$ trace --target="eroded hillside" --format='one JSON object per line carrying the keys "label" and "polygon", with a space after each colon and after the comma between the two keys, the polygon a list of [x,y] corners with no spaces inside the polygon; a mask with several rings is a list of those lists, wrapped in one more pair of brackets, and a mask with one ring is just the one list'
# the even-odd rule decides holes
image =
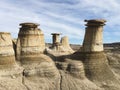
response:
{"label": "eroded hillside", "polygon": [[52,33],[53,39],[53,43],[50,45],[45,45],[44,36],[43,32],[38,28],[39,24],[31,23],[24,23],[20,24],[21,28],[20,28],[17,40],[12,40],[10,33],[2,32],[0,32],[0,90],[120,90],[120,51],[119,44],[117,47],[109,46],[108,45],[104,48],[103,49],[102,35],[104,23],[107,22],[104,20],[84,20],[87,22],[86,27],[85,37],[84,38],[83,45],[78,48],[77,50],[75,46],[71,46],[73,47],[73,49],[70,47],[68,37],[63,37],[60,42],[59,37],[60,33]]}

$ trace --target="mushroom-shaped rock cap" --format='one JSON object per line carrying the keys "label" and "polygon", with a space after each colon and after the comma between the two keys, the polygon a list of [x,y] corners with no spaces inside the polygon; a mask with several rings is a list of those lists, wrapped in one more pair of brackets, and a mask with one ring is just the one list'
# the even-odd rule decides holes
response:
{"label": "mushroom-shaped rock cap", "polygon": [[61,33],[51,33],[51,35],[61,35]]}
{"label": "mushroom-shaped rock cap", "polygon": [[24,22],[26,23],[21,23],[20,26],[25,27],[36,27],[40,25],[36,23]]}
{"label": "mushroom-shaped rock cap", "polygon": [[107,21],[103,19],[92,19],[90,20],[83,20],[88,23],[85,25],[106,25],[104,23]]}

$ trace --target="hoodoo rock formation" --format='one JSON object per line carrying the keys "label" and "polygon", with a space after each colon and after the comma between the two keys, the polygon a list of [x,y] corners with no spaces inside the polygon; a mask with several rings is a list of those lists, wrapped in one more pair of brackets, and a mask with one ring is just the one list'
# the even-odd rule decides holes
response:
{"label": "hoodoo rock formation", "polygon": [[103,51],[103,26],[106,24],[103,24],[107,21],[103,20],[85,20],[86,23],[87,21],[86,27],[87,25],[84,39],[82,51],[85,52],[98,52]]}
{"label": "hoodoo rock formation", "polygon": [[51,34],[52,36],[52,41],[53,39],[52,46],[53,48],[56,47],[56,49],[58,45],[59,47],[60,41],[59,37],[60,33],[53,33]]}
{"label": "hoodoo rock formation", "polygon": [[17,48],[17,52],[16,50],[17,54],[17,59],[23,61],[23,62],[27,60],[31,60],[31,57],[34,61],[37,60],[37,56],[38,58],[40,54],[43,53],[44,53],[45,47],[44,36],[41,30],[38,28],[39,24],[31,23],[21,23],[20,26],[22,26],[20,29],[18,36],[17,45],[16,44]]}
{"label": "hoodoo rock formation", "polygon": [[[95,19],[91,20],[85,20],[85,22],[87,22],[85,31],[85,35],[82,47],[78,51],[74,52],[71,48],[69,44],[69,41],[67,36],[61,38],[61,42],[59,38],[60,33],[52,33],[53,42],[51,47],[47,47],[45,46],[44,35],[42,31],[38,28],[39,24],[33,23],[21,23],[20,25],[20,29],[17,40],[13,40],[13,44],[11,38],[10,33],[2,32],[0,32],[0,90],[120,90],[120,75],[118,75],[120,70],[119,67],[119,60],[113,60],[116,58],[111,59],[112,55],[111,53],[107,53],[111,55],[108,57],[106,57],[103,47],[103,36],[102,38],[103,26],[104,26],[106,21],[104,20]],[[120,55],[116,54],[115,55],[117,59],[118,59]],[[116,72],[112,71],[115,70]]]}
{"label": "hoodoo rock formation", "polygon": [[89,78],[92,82],[96,83],[96,85],[102,88],[104,88],[108,90],[115,90],[120,89],[119,83],[120,84],[119,80],[116,78],[114,73],[110,68],[108,64],[108,61],[103,49],[102,36],[103,26],[106,24],[103,24],[107,21],[103,20],[85,20],[86,23],[87,21],[86,27],[87,25],[86,29],[85,36],[81,52],[76,52],[71,56],[75,59],[82,61],[84,63],[85,71],[87,78]]}
{"label": "hoodoo rock formation", "polygon": [[68,55],[74,53],[74,52],[70,46],[69,43],[68,37],[66,36],[62,37],[61,40],[59,39],[60,33],[52,33],[52,37],[53,41],[52,46],[48,48],[46,48],[47,53],[52,54],[55,56]]}
{"label": "hoodoo rock formation", "polygon": [[[17,54],[18,58],[17,58],[21,63],[22,67],[24,67],[23,74],[23,83],[28,89],[29,90],[54,90],[59,87],[60,76],[58,71],[54,63],[51,58],[44,54],[45,48],[44,36],[42,32],[38,27],[38,24],[32,23],[23,23],[19,25],[23,26],[21,27],[18,35],[17,45]],[[31,79],[32,77],[32,81]]]}
{"label": "hoodoo rock formation", "polygon": [[69,40],[67,36],[65,36],[61,38],[61,44],[63,47],[65,52],[74,53],[73,49],[71,48],[69,44]]}
{"label": "hoodoo rock formation", "polygon": [[22,85],[22,76],[23,68],[18,66],[16,62],[15,61],[15,55],[12,42],[12,38],[10,34],[11,33],[5,32],[0,32],[0,90],[16,90],[14,89],[19,90],[17,89],[21,90],[25,89],[24,85]]}
{"label": "hoodoo rock formation", "polygon": [[[7,33],[7,32],[0,32],[0,70],[3,66],[4,68],[8,67],[9,68],[9,66],[13,66],[15,64],[15,53],[14,54],[13,45],[12,45],[12,39],[10,33]],[[4,66],[5,66],[5,67]]]}

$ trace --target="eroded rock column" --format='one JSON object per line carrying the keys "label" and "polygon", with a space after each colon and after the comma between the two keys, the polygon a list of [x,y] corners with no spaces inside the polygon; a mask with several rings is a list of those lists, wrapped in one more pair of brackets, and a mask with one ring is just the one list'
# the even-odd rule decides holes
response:
{"label": "eroded rock column", "polygon": [[60,33],[52,33],[52,35],[51,33],[52,37],[53,43],[52,41],[53,47],[55,46],[58,46],[60,43],[60,38],[59,40]]}
{"label": "eroded rock column", "polygon": [[12,39],[10,33],[4,32],[0,32],[0,67],[1,69],[4,65],[5,67],[12,66],[14,63],[15,65],[15,56],[12,43]]}
{"label": "eroded rock column", "polygon": [[59,84],[60,78],[59,73],[54,63],[50,57],[44,54],[45,47],[44,36],[42,32],[38,27],[38,24],[32,23],[23,23],[19,25],[21,26],[21,27],[19,32],[17,44],[17,50],[18,60],[19,58],[22,66],[23,67],[24,67],[23,75],[24,75],[23,82],[26,87],[31,90],[59,90]]}
{"label": "eroded rock column", "polygon": [[[106,24],[103,24],[107,21],[103,20],[100,20],[96,19],[98,20],[84,20],[87,22],[86,26],[86,31],[84,40],[82,50],[79,54],[79,52],[76,52],[74,57],[78,58],[78,59],[83,61],[85,67],[85,71],[87,78],[88,78],[92,81],[96,83],[99,87],[105,88],[109,88],[109,90],[113,90],[113,88],[117,88],[116,90],[119,88],[120,88],[119,86],[117,86],[120,82],[118,80],[115,76],[113,71],[110,68],[108,64],[108,61],[103,49],[103,43],[102,38],[103,26]],[[104,85],[105,83],[107,87],[104,87]]]}
{"label": "eroded rock column", "polygon": [[74,52],[70,46],[69,44],[69,40],[67,36],[65,36],[61,38],[61,45],[63,46],[64,50],[64,51],[72,53]]}
{"label": "eroded rock column", "polygon": [[86,29],[85,36],[83,44],[83,48],[82,51],[85,52],[96,52],[103,51],[103,36],[102,31],[103,33],[103,26],[106,24],[103,24],[107,21],[103,20],[85,20],[86,23],[87,21],[86,27],[87,25]]}
{"label": "eroded rock column", "polygon": [[[44,36],[41,30],[38,28],[39,24],[33,23],[21,23],[20,25],[21,27],[18,35],[17,46],[17,59],[20,60],[20,58],[28,56],[28,57],[32,57],[33,56],[38,55],[44,52],[45,48]],[[22,58],[21,60],[23,60]]]}

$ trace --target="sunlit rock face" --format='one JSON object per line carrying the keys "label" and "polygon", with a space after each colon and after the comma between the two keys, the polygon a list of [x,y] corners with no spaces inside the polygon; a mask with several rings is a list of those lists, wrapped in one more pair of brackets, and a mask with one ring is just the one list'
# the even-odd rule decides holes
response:
{"label": "sunlit rock face", "polygon": [[23,73],[23,85],[29,90],[59,90],[60,84],[59,86],[60,80],[60,76],[59,72],[56,67],[52,59],[48,56],[44,54],[45,48],[44,36],[42,32],[38,27],[38,24],[32,23],[24,23],[20,24],[21,27],[18,35],[17,46],[16,44],[17,50],[16,48],[17,54],[17,60],[20,61],[22,67],[24,68]]}
{"label": "sunlit rock face", "polygon": [[26,89],[24,86],[23,84],[22,86],[22,73],[23,69],[16,64],[15,59],[15,55],[12,42],[11,34],[7,32],[0,32],[0,90],[19,90],[17,89],[21,90]]}
{"label": "sunlit rock face", "polygon": [[86,28],[84,40],[83,45],[82,51],[85,52],[94,52],[95,51],[96,52],[103,51],[103,26],[106,24],[103,24],[107,21],[103,20],[98,20],[100,19],[96,20],[86,20],[84,21],[88,23],[86,25],[87,27]]}
{"label": "sunlit rock face", "polygon": [[38,24],[32,23],[21,23],[20,25],[21,27],[18,35],[17,46],[17,58],[19,61],[21,57],[22,62],[23,61],[22,59],[27,57],[31,57],[32,54],[32,56],[36,55],[35,57],[40,54],[44,52],[45,48],[44,36],[42,32],[38,27]]}
{"label": "sunlit rock face", "polygon": [[[13,39],[13,45],[11,38],[10,33],[2,32],[0,32],[0,90],[120,90],[120,81],[119,83],[120,78],[119,71],[120,71],[119,62],[120,55],[116,52],[112,53],[112,52],[107,53],[107,58],[106,56],[103,49],[102,39],[102,35],[103,27],[105,20],[84,20],[87,22],[86,26],[86,31],[84,40],[83,45],[81,49],[75,52],[70,48],[68,37],[62,37],[60,42],[59,33],[53,33],[53,40],[52,47],[45,47],[44,36],[42,32],[38,27],[38,24],[34,23],[24,23],[20,24],[21,27],[19,32],[17,41]],[[16,57],[16,63],[15,60],[15,55]],[[114,70],[115,72],[111,71]],[[19,64],[20,66],[17,65]]]}
{"label": "sunlit rock face", "polygon": [[15,64],[15,56],[12,43],[12,39],[10,33],[4,32],[0,32],[0,68],[2,68],[2,66],[7,65],[5,66],[10,66],[14,64]]}
{"label": "sunlit rock face", "polygon": [[104,88],[110,90],[115,90],[120,89],[119,83],[120,84],[119,80],[115,77],[115,73],[113,72],[108,64],[108,61],[103,49],[102,39],[102,35],[103,27],[105,20],[84,20],[87,22],[86,27],[87,25],[86,29],[85,36],[83,43],[83,45],[81,51],[75,52],[72,56],[71,54],[72,59],[76,59],[82,61],[85,67],[85,71],[87,78],[93,82],[97,84],[96,85],[102,88]]}
{"label": "sunlit rock face", "polygon": [[63,47],[65,52],[74,53],[74,49],[73,51],[72,48],[70,46],[69,42],[69,38],[66,36],[65,36],[61,38],[61,44]]}

